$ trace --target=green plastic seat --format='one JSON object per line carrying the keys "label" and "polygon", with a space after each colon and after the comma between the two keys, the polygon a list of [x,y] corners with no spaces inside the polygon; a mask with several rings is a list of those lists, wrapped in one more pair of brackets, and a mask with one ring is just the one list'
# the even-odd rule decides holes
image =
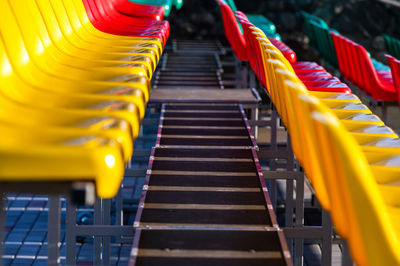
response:
{"label": "green plastic seat", "polygon": [[304,11],[302,11],[300,12],[304,19],[308,20],[309,21],[311,20],[316,22],[320,24],[321,26],[329,28],[328,27],[328,26],[324,20],[318,17],[308,13]]}
{"label": "green plastic seat", "polygon": [[[263,15],[259,14],[246,14],[246,15],[250,22],[263,31],[267,37],[274,38],[280,40],[281,40],[281,36],[276,32],[276,27],[274,23],[268,19]],[[229,5],[232,10],[233,11],[237,11],[237,8],[235,4],[234,0],[225,0],[225,2]],[[240,23],[238,23],[240,29],[243,34],[243,31]]]}
{"label": "green plastic seat", "polygon": [[183,5],[183,0],[172,0],[173,7],[174,5],[177,10],[181,9],[181,8]]}
{"label": "green plastic seat", "polygon": [[383,35],[385,41],[386,47],[386,48],[389,53],[390,54],[398,59],[400,59],[400,40],[397,39],[386,34]]}
{"label": "green plastic seat", "polygon": [[246,15],[251,22],[256,25],[262,25],[270,32],[276,33],[276,27],[273,22],[268,19],[264,16],[259,14],[246,14]]}
{"label": "green plastic seat", "polygon": [[333,30],[326,26],[326,27],[322,24],[316,21],[312,20],[310,20],[309,22],[308,20],[308,25],[313,33],[313,35],[315,39],[315,44],[314,48],[317,49],[320,54],[324,59],[325,60],[334,67],[338,66],[336,53],[334,47],[331,35],[330,34],[331,30],[332,32],[339,33],[334,30]]}
{"label": "green plastic seat", "polygon": [[[170,13],[172,8],[172,0],[129,0],[129,1],[140,4],[152,5],[163,6],[165,11],[164,15],[165,17],[169,16]],[[183,1],[183,0],[179,0],[181,1]]]}
{"label": "green plastic seat", "polygon": [[[317,17],[306,12],[302,11],[301,13],[304,19],[304,25],[306,33],[310,40],[310,45],[317,50],[323,59],[334,67],[338,67],[337,57],[330,32],[336,32],[334,33],[339,34],[336,30],[329,28],[325,21]],[[372,58],[371,58],[374,68],[379,71],[390,71],[390,68],[386,65]],[[398,43],[399,51],[400,53],[400,40]],[[390,40],[392,43],[394,41]]]}
{"label": "green plastic seat", "polygon": [[305,31],[310,41],[310,44],[313,48],[318,49],[317,44],[317,37],[315,31],[314,33],[314,28],[312,24],[311,26],[311,22],[313,22],[320,25],[320,26],[325,28],[329,28],[325,21],[315,16],[303,11],[300,12],[304,20],[304,25]]}

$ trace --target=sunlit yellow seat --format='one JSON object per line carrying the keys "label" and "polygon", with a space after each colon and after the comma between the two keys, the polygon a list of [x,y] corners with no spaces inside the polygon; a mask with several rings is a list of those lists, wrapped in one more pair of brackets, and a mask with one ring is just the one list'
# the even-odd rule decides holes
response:
{"label": "sunlit yellow seat", "polygon": [[[0,91],[0,101],[1,105],[0,112],[0,117],[2,121],[28,126],[34,128],[36,127],[43,128],[54,126],[60,126],[76,128],[80,132],[83,128],[92,131],[109,131],[106,136],[114,139],[121,144],[124,152],[125,160],[129,160],[132,153],[132,142],[133,132],[136,133],[138,129],[132,129],[132,116],[127,117],[126,113],[116,112],[112,113],[106,109],[85,109],[58,107],[58,108],[41,106],[36,103],[25,103],[11,99],[5,95]],[[134,126],[139,127],[138,119]]]}
{"label": "sunlit yellow seat", "polygon": [[[88,68],[84,66],[77,65],[73,65],[73,62],[67,63],[70,61],[64,56],[57,56],[51,44],[46,47],[39,37],[39,34],[35,33],[34,28],[29,26],[34,24],[25,20],[22,18],[33,17],[26,14],[21,14],[20,19],[20,24],[25,21],[22,25],[24,30],[19,31],[16,21],[6,1],[1,3],[1,16],[7,23],[0,23],[0,29],[6,41],[11,44],[20,42],[21,37],[23,38],[27,52],[31,60],[36,60],[37,65],[42,68],[42,70],[54,75],[60,75],[61,72],[66,76],[72,76],[78,79],[87,79],[108,80],[116,77],[130,74],[134,75],[145,76],[149,79],[152,74],[152,70],[149,64],[132,64],[126,67],[101,67],[100,66]],[[17,15],[21,13],[19,10],[29,10],[20,3],[22,2],[13,1]]]}
{"label": "sunlit yellow seat", "polygon": [[[136,90],[134,94],[126,95],[118,95],[90,94],[84,90],[86,84],[82,83],[82,89],[74,93],[65,90],[61,92],[52,93],[50,88],[58,83],[46,83],[45,79],[41,84],[40,79],[36,79],[42,72],[38,71],[30,78],[39,87],[35,87],[25,83],[19,77],[27,78],[25,74],[29,74],[29,66],[33,63],[27,62],[23,69],[28,71],[23,71],[19,68],[14,69],[10,63],[1,44],[2,38],[0,38],[1,74],[0,84],[3,95],[11,101],[16,101],[22,104],[40,108],[76,108],[87,109],[86,112],[98,113],[98,115],[116,117],[129,121],[131,126],[133,138],[137,136],[138,132],[140,117],[140,113],[144,114],[144,99],[140,90]],[[70,81],[70,87],[77,87],[79,83]],[[52,115],[51,111],[48,115]],[[44,90],[41,88],[48,88]]]}
{"label": "sunlit yellow seat", "polygon": [[[125,85],[128,87],[137,87],[142,90],[147,101],[148,97],[149,82],[135,75],[122,75],[126,72],[118,68],[106,68],[101,70],[97,69],[96,71],[82,71],[79,69],[75,69],[75,71],[55,71],[51,68],[54,66],[46,63],[49,57],[47,52],[53,47],[51,46],[44,48],[40,39],[36,36],[31,35],[30,42],[26,43],[31,47],[29,54],[21,40],[21,35],[18,34],[18,28],[10,17],[6,27],[3,28],[2,33],[6,34],[5,39],[7,41],[9,50],[11,56],[16,56],[21,59],[20,65],[27,65],[24,61],[33,60],[38,61],[39,64],[29,65],[30,69],[38,65],[43,68],[32,74],[34,82],[45,83],[52,83],[58,89],[62,89],[62,85],[57,85],[57,81],[53,81],[57,76],[61,79],[60,82],[63,83],[62,78],[66,78],[69,76],[77,76],[75,79],[81,78],[85,82],[100,78],[107,80],[120,81],[131,81]],[[102,84],[100,85],[94,84],[95,90],[100,91],[113,88],[119,86],[123,84]],[[4,2],[2,12],[5,12],[3,18],[9,17],[11,14],[6,12],[8,7]],[[42,71],[44,67],[44,70],[53,72],[46,76],[44,73],[37,73]],[[28,71],[24,68],[25,75],[28,79],[30,76]],[[30,73],[31,72],[37,69],[31,69]],[[45,62],[41,62],[42,58]],[[97,57],[102,56],[98,54]],[[40,79],[44,76],[43,80]]]}
{"label": "sunlit yellow seat", "polygon": [[[85,28],[79,19],[79,15],[76,11],[72,2],[73,1],[68,1],[50,0],[51,4],[49,6],[49,0],[39,0],[37,3],[42,11],[43,17],[52,27],[48,29],[56,32],[54,33],[60,32],[70,43],[83,50],[89,51],[108,52],[106,51],[127,52],[136,55],[142,54],[142,55],[150,57],[154,60],[156,65],[161,55],[163,48],[161,42],[144,39],[145,38],[139,39],[131,37],[129,41],[117,41],[118,38],[113,37],[114,40],[104,39],[94,35]],[[57,17],[57,22],[53,19]],[[103,36],[106,34],[102,33],[100,34]],[[54,18],[52,15],[54,10]],[[122,38],[120,35],[116,37]]]}
{"label": "sunlit yellow seat", "polygon": [[31,182],[78,182],[93,181],[96,187],[97,195],[103,198],[111,198],[118,192],[123,176],[124,162],[119,144],[102,132],[96,131],[91,132],[84,130],[65,128],[47,128],[20,126],[0,121],[0,129],[2,133],[0,140],[0,182],[20,182],[24,181]]}
{"label": "sunlit yellow seat", "polygon": [[[314,102],[319,102],[316,98],[312,101],[308,92],[299,80],[289,71],[277,68],[282,64],[277,64],[275,71],[279,73],[276,79],[278,82],[271,90],[271,94],[278,93],[273,98],[280,103],[286,103],[280,107],[281,111],[284,115],[288,129],[292,139],[293,149],[297,157],[304,167],[309,178],[315,189],[317,196],[320,200],[323,207],[332,212],[337,211],[332,209],[327,186],[324,180],[322,169],[327,167],[317,163],[321,158],[309,151],[321,144],[315,142],[315,137],[310,135],[309,131],[311,128],[305,118],[306,114],[304,105],[309,101]],[[375,133],[353,133],[352,135],[358,140],[367,137],[378,137],[382,138],[382,134],[392,137],[398,136],[392,130],[384,126],[380,122],[378,131],[385,131],[379,134]],[[333,217],[340,233],[346,237],[345,227],[346,222],[343,218],[343,213],[336,214]],[[385,167],[380,173],[388,178],[396,175],[399,179],[399,168],[391,168]],[[369,121],[356,121],[358,128],[373,127]],[[379,147],[379,152],[376,147],[374,154],[387,154],[389,150],[384,147]],[[293,100],[297,97],[303,98],[303,107],[299,109],[299,101]],[[324,104],[324,108],[333,114],[336,109],[330,109]],[[289,91],[286,84],[289,80],[293,88]],[[342,113],[338,115],[342,115],[346,118],[349,114]],[[351,126],[350,122],[347,121],[347,126]],[[400,154],[400,150],[397,150],[397,154]],[[372,166],[373,170],[377,166]],[[354,112],[352,116],[358,112]],[[395,150],[392,154],[396,154]],[[354,128],[354,123],[351,124]]]}
{"label": "sunlit yellow seat", "polygon": [[330,211],[336,228],[340,235],[349,241],[353,259],[359,265],[400,265],[399,243],[400,205],[399,187],[400,183],[400,159],[399,140],[396,134],[362,104],[356,96],[350,94],[309,92],[295,74],[285,58],[257,32],[259,41],[267,44],[260,44],[263,58],[262,62],[266,75],[267,91],[289,132],[294,153],[303,167],[323,207]]}
{"label": "sunlit yellow seat", "polygon": [[[375,138],[382,137],[380,138],[388,137],[397,138],[397,135],[389,128],[385,127],[383,122],[366,107],[354,94],[347,93],[317,92],[307,91],[311,94],[317,97],[335,113],[342,122],[356,138],[361,143],[365,143],[367,139],[374,135]],[[266,73],[271,73],[276,67],[280,67],[286,69],[294,75],[294,71],[292,70],[291,66],[284,57],[272,44],[268,44],[268,39],[259,38],[260,44],[263,48],[268,47],[267,49],[264,49],[264,58]],[[270,84],[270,88],[277,87],[274,83],[273,71],[267,78],[267,83]],[[372,144],[370,143],[369,147],[365,149],[372,150]],[[281,102],[278,104],[285,104],[285,102]],[[383,146],[382,141],[381,143],[381,149]]]}
{"label": "sunlit yellow seat", "polygon": [[[331,155],[330,160],[335,162],[333,172],[337,186],[341,187],[341,192],[339,196],[343,198],[341,208],[347,210],[347,216],[348,240],[353,259],[357,265],[400,265],[400,260],[399,242],[400,238],[400,210],[399,183],[386,186],[377,184],[377,179],[383,175],[381,171],[400,169],[400,164],[398,160],[398,155],[373,153],[374,154],[362,153],[358,145],[335,118],[328,113],[314,112],[312,117],[317,135],[321,139],[329,139],[331,145],[325,148]],[[386,163],[380,165],[380,171],[373,170],[382,160]],[[387,165],[387,161],[392,161],[391,165]],[[397,181],[400,174],[397,170]]]}
{"label": "sunlit yellow seat", "polygon": [[[82,44],[86,42],[89,46],[86,47],[91,51],[94,49],[98,52],[100,50],[102,45],[110,44],[114,47],[108,47],[108,49],[125,50],[128,48],[128,51],[136,48],[140,48],[137,52],[146,52],[155,55],[159,59],[163,49],[163,45],[159,39],[146,38],[128,37],[119,36],[103,33],[94,28],[88,19],[86,12],[84,9],[82,1],[67,1],[51,0],[51,5],[49,5],[49,0],[38,0],[37,2],[39,7],[42,11],[43,17],[49,26],[54,28],[49,30],[54,30],[63,34],[72,43],[81,41]],[[58,18],[55,22],[54,18]]]}

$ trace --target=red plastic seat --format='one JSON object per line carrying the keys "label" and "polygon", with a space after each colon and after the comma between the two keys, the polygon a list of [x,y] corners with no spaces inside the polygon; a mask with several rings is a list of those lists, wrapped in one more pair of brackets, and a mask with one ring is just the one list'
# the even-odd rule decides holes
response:
{"label": "red plastic seat", "polygon": [[[331,76],[324,68],[313,62],[291,62],[294,70],[296,74],[309,90],[316,91],[346,93],[352,92],[351,91],[346,84],[340,82],[340,80]],[[253,33],[254,25],[249,22],[244,14],[240,12],[235,12],[235,14],[242,26],[247,46],[247,52],[249,56],[249,61],[252,68],[263,85],[266,86],[267,83],[262,54],[260,49],[259,42],[256,35]],[[279,41],[273,41],[276,43],[284,50],[290,53],[291,49],[285,44]]]}
{"label": "red plastic seat", "polygon": [[285,57],[292,65],[297,62],[297,56],[295,52],[283,42],[278,40],[274,38],[269,38],[270,42],[276,47],[280,50]]}
{"label": "red plastic seat", "polygon": [[159,38],[165,44],[169,34],[169,23],[166,21],[159,21],[148,19],[137,18],[124,15],[117,11],[112,3],[107,0],[83,0],[84,5],[90,20],[95,27],[100,30],[111,34],[140,37]]}
{"label": "red plastic seat", "polygon": [[299,76],[299,78],[306,86],[309,85],[309,86],[325,84],[330,83],[339,83],[341,82],[339,78],[333,76],[329,77],[316,77],[312,79],[308,79],[301,76]]}
{"label": "red plastic seat", "polygon": [[242,61],[248,61],[247,53],[246,48],[246,42],[245,38],[238,25],[237,21],[231,8],[222,0],[217,0],[218,4],[219,4],[222,15],[223,22],[225,34],[231,46],[234,51],[237,58]]}
{"label": "red plastic seat", "polygon": [[326,79],[332,78],[332,75],[330,73],[326,72],[309,72],[311,73],[297,74],[297,76],[303,81],[313,81],[317,80]]}
{"label": "red plastic seat", "polygon": [[160,20],[163,18],[164,14],[164,7],[162,6],[155,6],[135,3],[128,0],[111,0],[112,3],[117,11],[119,11],[121,14],[135,17],[151,19],[156,20]]}
{"label": "red plastic seat", "polygon": [[303,82],[306,86],[308,90],[313,91],[333,92],[340,93],[351,93],[351,91],[349,87],[345,84],[340,82],[334,82],[326,83],[318,85],[312,85],[308,84],[305,82]]}
{"label": "red plastic seat", "polygon": [[331,32],[331,34],[338,59],[339,68],[345,78],[356,85],[375,100],[380,101],[393,101],[397,100],[397,97],[395,89],[389,73],[382,71],[377,72],[374,67],[368,54],[364,47],[338,34]]}
{"label": "red plastic seat", "polygon": [[143,37],[159,38],[164,40],[166,34],[161,31],[162,24],[159,24],[158,21],[153,20],[136,18],[127,16],[120,13],[115,9],[111,9],[111,13],[107,5],[104,5],[102,0],[98,1],[88,0],[83,0],[87,12],[90,20],[96,28],[102,31],[113,34]]}
{"label": "red plastic seat", "polygon": [[397,96],[397,100],[400,106],[400,60],[397,59],[392,56],[388,55],[386,55],[387,59],[388,59],[389,65],[391,69],[391,73],[393,78],[393,83],[396,90]]}

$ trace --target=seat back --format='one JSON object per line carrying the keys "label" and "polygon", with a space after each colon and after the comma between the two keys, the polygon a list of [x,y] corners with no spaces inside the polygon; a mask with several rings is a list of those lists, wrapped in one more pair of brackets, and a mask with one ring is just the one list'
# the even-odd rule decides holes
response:
{"label": "seat back", "polygon": [[333,186],[339,187],[341,192],[338,196],[342,197],[341,204],[346,204],[341,208],[346,210],[348,231],[347,239],[349,243],[351,253],[353,259],[357,265],[399,265],[400,261],[400,253],[398,249],[399,244],[399,232],[396,232],[395,228],[389,216],[389,211],[385,203],[365,156],[356,142],[352,137],[340,123],[335,116],[327,112],[314,111],[312,114],[312,126],[311,130],[315,130],[318,139],[322,141],[319,149],[323,152],[330,154],[331,160],[335,175]]}
{"label": "seat back", "polygon": [[282,68],[282,64],[277,63],[278,60],[273,61],[269,60],[274,66],[274,70],[278,86],[273,92],[279,95],[273,98],[280,98],[280,105],[284,115],[285,119],[283,119],[292,139],[292,147],[295,154],[305,171],[309,180],[313,184],[318,199],[322,207],[330,212],[331,208],[331,202],[325,180],[322,171],[324,166],[321,162],[320,154],[317,151],[317,146],[320,144],[316,142],[315,133],[309,129],[309,117],[305,114],[311,110],[307,103],[311,103],[320,104],[316,98],[309,96],[308,91],[294,73]]}
{"label": "seat back", "polygon": [[112,3],[115,9],[122,14],[130,16],[138,17],[149,18],[157,20],[161,20],[163,18],[164,12],[164,7],[162,6],[155,6],[131,2],[128,0],[111,0]]}
{"label": "seat back", "polygon": [[386,34],[383,35],[385,42],[387,51],[388,51],[390,55],[394,56],[395,58],[400,59],[400,40],[397,39]]}
{"label": "seat back", "polygon": [[[20,28],[14,16],[10,5],[8,1],[0,1],[0,32],[3,37],[4,43],[5,48],[10,56],[14,67],[26,68],[26,67],[31,61],[31,56],[28,52],[27,48],[22,37]],[[33,48],[32,52],[38,54],[42,53],[45,50],[39,37],[30,35],[28,40],[30,43],[31,48]]]}
{"label": "seat back", "polygon": [[233,12],[238,11],[236,6],[234,0],[226,0],[226,2],[232,10]]}
{"label": "seat back", "polygon": [[243,61],[247,61],[246,41],[241,29],[239,26],[238,22],[235,17],[233,12],[229,6],[222,0],[217,0],[218,4],[219,4],[223,20],[224,27],[226,36],[232,47],[238,59]]}
{"label": "seat back", "polygon": [[[172,1],[170,0],[129,0],[130,2],[140,4],[152,5],[156,5],[163,6],[164,10],[164,14],[167,18],[168,17],[171,11],[172,7]],[[175,6],[178,7],[179,5]],[[181,1],[183,0],[178,0]]]}
{"label": "seat back", "polygon": [[324,59],[335,67],[337,67],[337,60],[336,53],[334,49],[332,38],[330,34],[331,29],[322,26],[318,23],[313,20],[309,20],[309,24],[315,34],[316,44],[316,48],[320,54],[321,54]]}
{"label": "seat back", "polygon": [[315,29],[311,23],[312,22],[313,22],[321,26],[321,27],[325,27],[328,28],[328,27],[325,22],[321,19],[315,16],[303,11],[300,12],[303,18],[304,25],[305,31],[309,39],[310,43],[311,46],[317,49],[318,49],[317,42],[317,38],[316,34]]}
{"label": "seat back", "polygon": [[386,89],[379,78],[368,53],[362,46],[338,34],[331,32],[332,37],[339,64],[339,68],[344,77],[362,89],[366,94],[370,95],[377,100],[387,95]]}
{"label": "seat back", "polygon": [[255,26],[249,22],[246,18],[244,14],[240,12],[236,12],[235,14],[236,18],[238,18],[241,25],[243,29],[243,34],[245,38],[246,42],[247,55],[251,55],[253,56],[248,56],[248,60],[249,60],[251,66],[258,76],[259,76],[259,71],[260,69],[259,64],[259,60],[261,55],[259,50],[258,43],[255,39],[252,33],[254,29],[250,28]]}
{"label": "seat back", "polygon": [[386,57],[388,60],[392,75],[393,79],[393,83],[395,87],[397,95],[397,100],[400,106],[400,60],[399,60],[392,56],[388,55],[386,55]]}

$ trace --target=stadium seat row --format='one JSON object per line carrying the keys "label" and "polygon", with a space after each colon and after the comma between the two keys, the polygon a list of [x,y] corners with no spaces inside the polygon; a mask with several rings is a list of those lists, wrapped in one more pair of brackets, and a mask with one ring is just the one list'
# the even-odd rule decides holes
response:
{"label": "stadium seat row", "polygon": [[[338,67],[336,54],[330,34],[332,32],[339,34],[339,32],[331,28],[327,25],[323,19],[313,16],[303,11],[301,12],[304,22],[304,27],[307,35],[310,41],[310,45],[314,48],[321,54],[324,59],[334,67]],[[371,62],[377,70],[389,70],[388,66],[385,65],[375,59],[371,58]]]}
{"label": "stadium seat row", "polygon": [[[151,14],[147,19],[129,12],[137,9],[126,0],[127,12],[116,9],[117,3],[123,1],[93,0],[5,0],[0,2],[0,124],[2,134],[0,141],[0,182],[77,182],[82,181],[95,182],[98,197],[107,198],[113,197],[117,192],[123,177],[124,165],[131,157],[134,138],[138,135],[140,122],[144,115],[146,103],[149,97],[150,79],[159,60],[169,33],[169,25],[167,21],[154,20]],[[148,13],[158,13],[157,8],[142,5]]]}
{"label": "stadium seat row", "polygon": [[[396,101],[400,104],[400,85],[394,75],[400,66],[399,61],[391,56],[387,55],[390,68],[372,58],[365,48],[358,44],[341,35],[336,31],[329,28],[323,20],[309,14],[302,12],[304,20],[305,30],[310,39],[310,44],[317,49],[324,59],[334,66],[339,68],[344,77],[364,91],[368,95],[372,97],[375,101]],[[394,47],[394,45],[387,47]],[[387,35],[385,38],[388,39]]]}
{"label": "stadium seat row", "polygon": [[400,176],[400,139],[349,90],[341,91],[310,90],[301,78],[303,69],[307,69],[306,75],[324,75],[324,71],[319,66],[309,62],[298,62],[298,66],[290,61],[273,45],[262,31],[247,21],[239,14],[248,48],[246,53],[256,59],[251,65],[270,96],[291,136],[294,153],[304,169],[324,209],[329,210],[338,233],[349,242],[352,255],[358,265],[400,265],[400,254],[398,247],[400,234],[399,221],[399,189],[398,184]]}

